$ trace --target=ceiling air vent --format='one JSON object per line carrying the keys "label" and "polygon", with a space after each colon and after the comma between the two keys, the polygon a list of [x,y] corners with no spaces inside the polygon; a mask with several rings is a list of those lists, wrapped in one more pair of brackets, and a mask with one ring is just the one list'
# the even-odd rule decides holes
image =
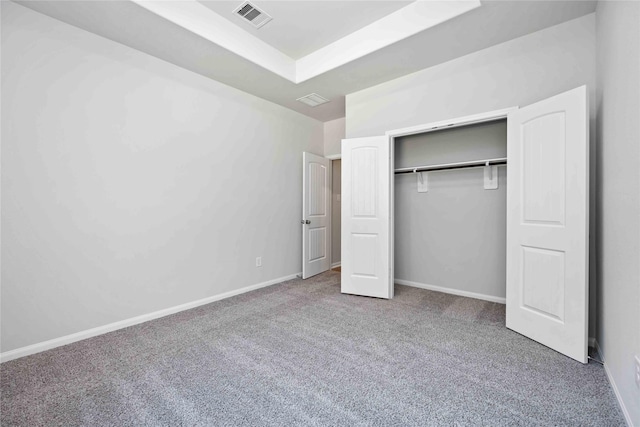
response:
{"label": "ceiling air vent", "polygon": [[247,21],[256,28],[260,28],[273,19],[273,18],[249,2],[245,1],[233,11]]}
{"label": "ceiling air vent", "polygon": [[297,99],[297,101],[301,102],[309,106],[313,107],[329,102],[329,100],[315,93],[313,93]]}

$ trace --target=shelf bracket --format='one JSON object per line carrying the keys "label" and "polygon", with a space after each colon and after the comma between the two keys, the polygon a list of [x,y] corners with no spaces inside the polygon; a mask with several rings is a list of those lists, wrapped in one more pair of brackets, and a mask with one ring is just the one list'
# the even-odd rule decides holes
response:
{"label": "shelf bracket", "polygon": [[428,190],[428,173],[426,172],[416,172],[417,178],[417,191],[420,193],[427,192]]}
{"label": "shelf bracket", "polygon": [[484,190],[493,190],[498,189],[498,167],[494,165],[489,165],[489,161],[484,168]]}

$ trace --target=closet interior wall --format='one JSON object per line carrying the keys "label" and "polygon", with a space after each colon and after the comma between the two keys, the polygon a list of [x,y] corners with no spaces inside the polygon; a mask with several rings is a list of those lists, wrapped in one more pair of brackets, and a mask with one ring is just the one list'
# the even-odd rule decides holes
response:
{"label": "closet interior wall", "polygon": [[[426,172],[428,192],[418,192],[416,173],[395,174],[395,282],[424,286],[433,286],[471,293],[496,299],[505,299],[506,272],[506,166],[498,166],[498,190],[484,190],[484,167]],[[491,122],[408,136],[395,139],[395,168],[409,167],[505,157],[507,153],[507,139],[506,120]]]}

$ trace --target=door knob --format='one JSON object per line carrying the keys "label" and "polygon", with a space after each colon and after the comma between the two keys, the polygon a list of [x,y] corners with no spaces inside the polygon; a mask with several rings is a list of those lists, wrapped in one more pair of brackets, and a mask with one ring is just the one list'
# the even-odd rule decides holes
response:
{"label": "door knob", "polygon": [[309,220],[301,220],[302,225],[303,224],[307,224],[307,225],[311,223],[311,221]]}

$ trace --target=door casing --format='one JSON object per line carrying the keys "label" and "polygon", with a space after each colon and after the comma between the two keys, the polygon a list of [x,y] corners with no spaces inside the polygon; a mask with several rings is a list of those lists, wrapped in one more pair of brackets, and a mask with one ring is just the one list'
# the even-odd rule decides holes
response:
{"label": "door casing", "polygon": [[[417,125],[410,127],[393,130],[385,132],[390,144],[390,160],[391,165],[390,184],[390,201],[392,208],[394,205],[394,183],[395,179],[394,170],[394,156],[395,138],[405,137],[411,135],[420,134],[448,129],[473,125],[488,122],[507,119],[509,113],[518,109],[520,107],[510,107],[504,109],[496,110],[474,115],[467,116],[430,123]],[[391,208],[390,217],[390,258],[389,262],[390,268],[390,278],[394,279],[394,228],[394,210]]]}

